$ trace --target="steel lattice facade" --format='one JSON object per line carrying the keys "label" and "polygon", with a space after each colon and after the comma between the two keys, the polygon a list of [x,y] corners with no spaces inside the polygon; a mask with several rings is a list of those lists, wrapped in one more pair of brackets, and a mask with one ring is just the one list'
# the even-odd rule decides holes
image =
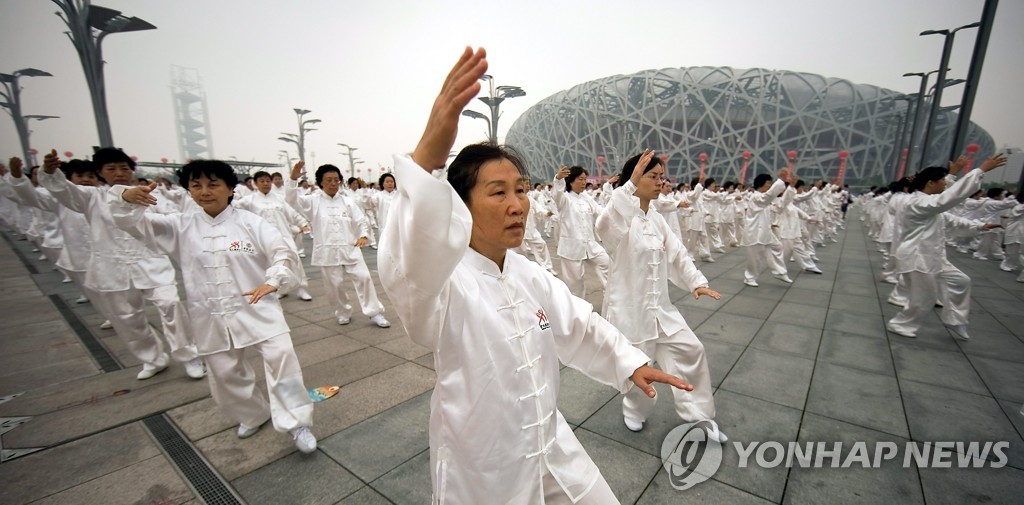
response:
{"label": "steel lattice facade", "polygon": [[[506,136],[506,143],[521,150],[535,178],[548,179],[560,165],[582,165],[593,175],[619,172],[624,161],[647,146],[667,155],[668,177],[684,181],[699,174],[700,153],[707,154],[706,174],[719,180],[738,180],[743,167],[743,151],[751,152],[745,181],[749,183],[757,173],[773,173],[788,164],[787,152],[796,151],[796,174],[806,180],[835,178],[839,170],[839,151],[849,152],[844,180],[851,185],[881,184],[893,179],[900,161],[895,153],[897,136],[909,137],[909,128],[903,127],[909,102],[897,91],[806,73],[761,69],[740,70],[727,67],[696,67],[649,70],[629,75],[618,75],[587,82],[545,98],[518,118]],[[927,164],[940,164],[947,158],[957,115],[952,111],[939,112]],[[990,134],[972,123],[966,143],[980,144],[979,157],[991,155],[996,148]],[[906,174],[915,173],[916,163],[907,163]]]}

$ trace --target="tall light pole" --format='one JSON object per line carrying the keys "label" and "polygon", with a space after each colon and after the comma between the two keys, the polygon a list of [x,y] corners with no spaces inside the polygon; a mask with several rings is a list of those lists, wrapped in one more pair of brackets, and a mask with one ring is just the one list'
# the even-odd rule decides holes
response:
{"label": "tall light pole", "polygon": [[21,87],[18,82],[20,77],[53,76],[50,73],[32,68],[16,70],[10,74],[0,73],[0,96],[3,100],[0,104],[11,116],[17,131],[22,151],[23,159],[28,163],[33,163],[33,158],[30,151],[30,131],[27,124],[29,119],[43,120],[51,118],[55,118],[59,116],[48,116],[36,115],[26,116],[22,115],[20,96]]}
{"label": "tall light pole", "polygon": [[287,150],[282,149],[278,151],[279,158],[284,158],[286,164],[285,169],[286,171],[290,171],[292,164],[290,154]]}
{"label": "tall light pole", "polygon": [[950,155],[950,159],[956,159],[962,151],[965,142],[973,108],[973,104],[977,89],[998,4],[998,0],[986,0],[982,11],[981,24],[975,43],[970,66],[958,116],[957,126],[955,127]]}
{"label": "tall light pole", "polygon": [[78,54],[90,92],[101,147],[114,147],[107,109],[101,43],[108,34],[156,29],[154,25],[136,17],[125,17],[120,11],[91,5],[91,0],[52,0],[63,11],[56,13],[70,30],[64,33],[69,37]]}
{"label": "tall light pole", "polygon": [[478,99],[484,102],[490,110],[490,118],[474,111],[467,110],[463,112],[464,116],[480,119],[487,119],[489,132],[488,137],[489,142],[497,144],[497,134],[498,120],[500,116],[500,104],[506,99],[524,96],[526,95],[525,91],[518,86],[495,86],[493,77],[486,74],[480,79],[489,82],[489,94],[485,97],[478,97]]}
{"label": "tall light pole", "polygon": [[903,178],[899,168],[903,161],[904,140],[910,122],[911,112],[918,97],[914,93],[897,97],[893,100],[907,102],[907,110],[905,116],[902,120],[897,130],[897,137],[894,144],[894,159],[893,172],[896,176],[895,179]]}
{"label": "tall light pole", "polygon": [[920,77],[920,85],[918,95],[917,104],[911,129],[911,135],[908,144],[908,163],[913,167],[914,152],[914,148],[918,133],[921,121],[921,112],[924,108],[924,101],[926,97],[927,84],[929,76],[934,73],[939,72],[939,70],[934,70],[926,73],[918,72],[905,73],[902,77],[909,77],[911,76]]}
{"label": "tall light pole", "polygon": [[358,148],[350,146],[344,143],[338,143],[339,146],[344,147],[347,151],[347,153],[340,153],[349,157],[350,167],[350,177],[355,177],[355,166],[354,168],[356,158],[352,155],[354,151],[358,150]]}
{"label": "tall light pole", "polygon": [[927,161],[928,149],[935,118],[941,105],[942,92],[945,87],[947,67],[952,49],[955,35],[957,31],[968,28],[974,28],[980,26],[980,22],[975,22],[950,30],[946,29],[940,30],[927,30],[920,33],[920,36],[939,34],[944,35],[944,43],[941,57],[937,82],[927,123],[925,124],[924,139],[921,151],[921,157],[919,169],[923,169]]}
{"label": "tall light pole", "polygon": [[312,111],[309,110],[296,108],[293,109],[297,116],[298,130],[297,143],[299,151],[299,157],[300,161],[305,161],[305,133],[311,131],[316,131],[312,128],[307,128],[307,125],[317,124],[322,121],[318,119],[312,119],[304,120],[303,117]]}

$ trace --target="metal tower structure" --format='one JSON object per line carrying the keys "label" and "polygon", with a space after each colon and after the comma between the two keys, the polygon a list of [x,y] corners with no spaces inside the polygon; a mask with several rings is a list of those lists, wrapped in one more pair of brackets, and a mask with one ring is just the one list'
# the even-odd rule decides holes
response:
{"label": "metal tower structure", "polygon": [[209,159],[214,158],[212,138],[209,123],[207,103],[200,76],[197,69],[183,67],[171,65],[171,86],[179,150],[180,160]]}

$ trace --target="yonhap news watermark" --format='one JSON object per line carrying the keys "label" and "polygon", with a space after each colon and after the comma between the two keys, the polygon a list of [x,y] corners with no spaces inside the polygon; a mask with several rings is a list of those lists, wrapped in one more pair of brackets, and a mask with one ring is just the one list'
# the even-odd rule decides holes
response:
{"label": "yonhap news watermark", "polygon": [[671,431],[664,439],[661,452],[663,466],[668,474],[671,485],[683,491],[712,477],[722,464],[724,450],[731,446],[738,456],[736,464],[740,468],[877,468],[887,464],[898,464],[905,468],[1003,468],[1008,462],[1007,452],[1011,443],[1007,441],[933,441],[919,442],[909,441],[900,443],[888,441],[823,442],[731,441],[721,444],[708,435],[707,421],[680,425]]}

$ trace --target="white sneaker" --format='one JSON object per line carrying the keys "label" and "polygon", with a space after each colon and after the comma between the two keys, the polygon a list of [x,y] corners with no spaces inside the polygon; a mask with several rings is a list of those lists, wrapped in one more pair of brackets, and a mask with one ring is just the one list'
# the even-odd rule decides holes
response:
{"label": "white sneaker", "polygon": [[953,336],[962,340],[968,340],[971,338],[967,332],[967,325],[945,325],[953,334]]}
{"label": "white sneaker", "polygon": [[894,329],[887,321],[886,326],[887,330],[898,335],[909,338],[916,338],[916,334],[900,330]]}
{"label": "white sneaker", "polygon": [[708,420],[710,427],[707,431],[708,438],[721,444],[723,444],[728,441],[728,437],[722,432],[720,430],[716,422],[712,420]]}
{"label": "white sneaker", "polygon": [[307,256],[305,252],[301,252],[297,255],[301,258],[306,258]]}
{"label": "white sneaker", "polygon": [[137,375],[137,380],[145,380],[151,378],[166,369],[169,358],[168,354],[163,354],[152,363],[145,363],[141,371]]}
{"label": "white sneaker", "polygon": [[823,273],[819,268],[815,266],[816,267],[806,268],[803,270],[805,271],[817,274],[821,274]]}
{"label": "white sneaker", "polygon": [[337,320],[339,325],[346,325],[350,324],[351,320],[352,319],[348,316],[338,316]]}
{"label": "white sneaker", "polygon": [[643,422],[633,420],[627,417],[624,417],[624,423],[627,428],[628,429],[633,432],[640,432],[643,428]]}
{"label": "white sneaker", "polygon": [[881,281],[888,284],[897,284],[899,280],[894,277],[882,277]]}
{"label": "white sneaker", "polygon": [[84,295],[82,295],[73,301],[76,304],[81,304],[88,303],[89,299]]}
{"label": "white sneaker", "polygon": [[391,326],[391,323],[386,319],[384,317],[381,312],[370,319],[372,323],[381,328],[387,328]]}
{"label": "white sneaker", "polygon": [[744,280],[744,284],[751,287],[757,287],[760,285],[755,281],[750,281]]}
{"label": "white sneaker", "polygon": [[906,299],[899,298],[891,296],[887,297],[887,303],[896,306],[903,308],[906,308],[907,303],[908,303]]}
{"label": "white sneaker", "polygon": [[110,321],[109,320],[105,320],[99,327],[102,329],[112,329],[113,327]]}
{"label": "white sneaker", "polygon": [[45,261],[47,260],[46,256],[41,254],[38,259],[38,261]]}
{"label": "white sneaker", "polygon": [[62,280],[61,282],[64,283],[69,283],[73,282],[71,278],[67,276],[65,276]]}
{"label": "white sneaker", "polygon": [[793,282],[791,278],[786,274],[777,274],[773,276],[783,282],[788,284],[792,284]]}
{"label": "white sneaker", "polygon": [[298,296],[300,300],[306,301],[310,301],[313,299],[312,297],[305,288],[298,288],[297,293]]}
{"label": "white sneaker", "polygon": [[708,257],[702,257],[702,261],[710,263],[714,263],[716,260],[712,257],[710,256],[706,256]]}
{"label": "white sneaker", "polygon": [[1015,269],[1005,265],[1003,265],[1001,263],[1000,268],[1001,270],[1007,272],[1013,272],[1014,270]]}
{"label": "white sneaker", "polygon": [[207,371],[206,366],[202,359],[198,357],[189,361],[184,364],[186,373],[187,376],[193,379],[200,379],[206,376]]}
{"label": "white sneaker", "polygon": [[299,427],[290,431],[295,441],[296,448],[301,452],[307,454],[314,452],[317,448],[317,441],[315,437],[311,432],[308,427]]}
{"label": "white sneaker", "polygon": [[238,427],[237,434],[238,438],[243,439],[248,438],[252,436],[259,431],[262,426],[267,422],[265,421],[254,427],[250,427],[244,424],[240,423]]}

